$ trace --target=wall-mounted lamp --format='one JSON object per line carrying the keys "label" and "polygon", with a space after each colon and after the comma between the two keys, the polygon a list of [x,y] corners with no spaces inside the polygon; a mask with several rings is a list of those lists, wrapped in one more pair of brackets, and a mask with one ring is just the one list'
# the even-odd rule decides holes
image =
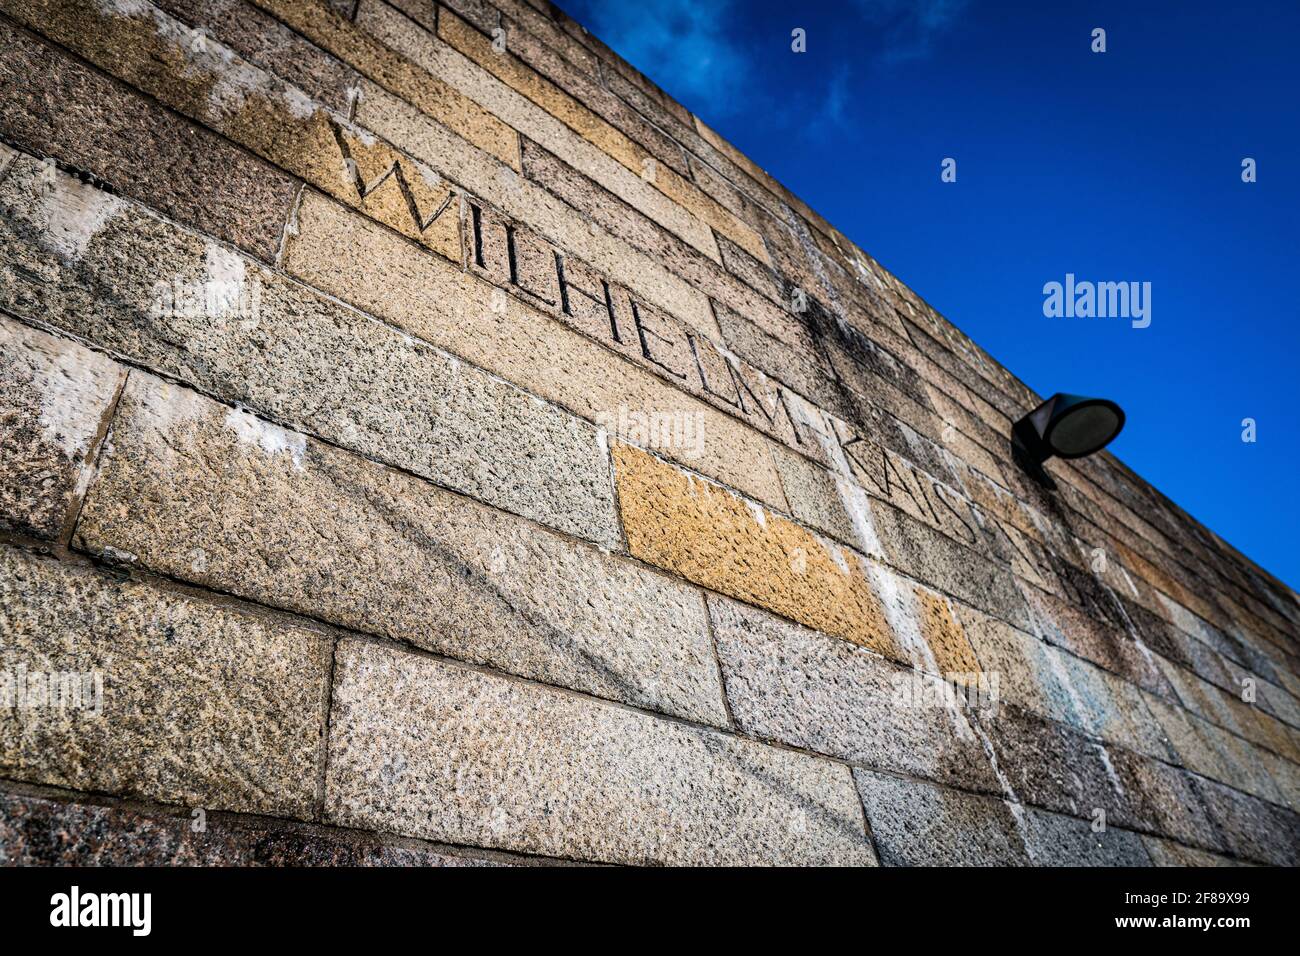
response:
{"label": "wall-mounted lamp", "polygon": [[1057,393],[1014,424],[1012,431],[1013,456],[1027,473],[1051,489],[1056,485],[1041,467],[1044,462],[1053,457],[1069,459],[1081,458],[1101,450],[1119,434],[1125,424],[1125,414],[1118,404],[1109,400]]}

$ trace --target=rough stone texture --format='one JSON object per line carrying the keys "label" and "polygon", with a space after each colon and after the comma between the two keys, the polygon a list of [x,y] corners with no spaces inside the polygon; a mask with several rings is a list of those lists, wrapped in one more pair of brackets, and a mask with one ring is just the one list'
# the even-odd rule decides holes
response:
{"label": "rough stone texture", "polygon": [[[767,253],[762,239],[755,230],[660,160],[540,75],[524,66],[511,55],[500,55],[493,49],[490,38],[479,33],[454,14],[449,13],[438,20],[438,34],[441,39],[553,116],[653,186],[685,210],[688,221],[725,235],[755,256],[766,259]],[[717,260],[718,254],[709,232],[709,238],[698,247]]]}
{"label": "rough stone texture", "polygon": [[1279,754],[1294,762],[1300,759],[1300,735],[1256,706],[1248,704],[1235,695],[1230,694],[1186,669],[1161,658],[1161,670],[1172,686],[1177,699],[1184,707],[1206,720],[1230,731],[1234,734]]}
{"label": "rough stone texture", "polygon": [[970,604],[1021,628],[1029,627],[1028,612],[1010,572],[917,521],[890,505],[882,503],[871,507],[873,523],[887,561],[909,576],[928,582]]}
{"label": "rough stone texture", "polygon": [[847,767],[520,682],[452,666],[379,645],[349,640],[337,652],[326,805],[331,821],[446,841],[611,862],[745,864],[773,863],[870,865],[874,861]]}
{"label": "rough stone texture", "polygon": [[[1270,763],[1261,757],[1264,752],[1177,705],[1151,694],[1144,694],[1144,703],[1182,764],[1194,772],[1231,785],[1261,798],[1285,804],[1286,800],[1270,772]],[[1295,766],[1277,757],[1278,767]]]}
{"label": "rough stone texture", "polygon": [[581,257],[694,328],[714,335],[718,333],[706,296],[667,270],[659,259],[640,253],[601,228],[594,228],[588,218],[504,164],[493,161],[391,94],[366,84],[357,111],[357,121],[396,144],[473,193],[531,227],[573,255]]}
{"label": "rough stone texture", "polygon": [[1001,702],[1013,707],[1064,722],[1075,723],[1072,698],[1061,677],[1060,651],[1031,635],[1027,634],[983,613],[963,607],[960,612],[961,622],[983,671],[999,674],[999,694]]}
{"label": "rough stone texture", "polygon": [[[546,0],[0,0],[0,569],[4,654],[104,666],[121,718],[0,710],[0,847],[21,862],[438,863],[497,858],[482,845],[595,862],[872,862],[871,829],[887,862],[1059,864],[1294,863],[1300,850],[1300,598],[1108,454],[1049,464],[1056,490],[1034,484],[1007,457],[1009,426],[1042,399],[808,205]],[[203,800],[220,826],[195,841],[182,805]],[[333,681],[333,640],[345,629],[346,658]]]}
{"label": "rough stone texture", "polygon": [[1165,760],[1175,759],[1158,722],[1151,715],[1145,706],[1141,690],[1089,662],[1058,651],[1055,655],[1058,676],[1071,704],[1070,722],[1105,741],[1118,744],[1145,755]]}
{"label": "rough stone texture", "polygon": [[762,606],[809,626],[899,659],[905,659],[893,641],[878,597],[872,592],[864,559],[759,506],[620,442],[614,448],[615,472],[620,506],[630,554],[709,588]]}
{"label": "rough stone texture", "polygon": [[438,258],[427,256],[389,231],[311,191],[305,194],[297,215],[297,234],[287,246],[286,268],[305,281],[521,387],[617,432],[620,418],[640,422],[638,416],[665,415],[670,419],[669,440],[653,442],[654,450],[780,509],[786,506],[766,438],[619,357],[614,352],[544,316],[524,302]]}
{"label": "rough stone texture", "polygon": [[1197,790],[1203,799],[1210,819],[1223,837],[1227,849],[1237,858],[1278,866],[1294,867],[1300,865],[1300,816],[1293,811],[1253,798],[1234,789],[1211,781],[1198,781]]}
{"label": "rough stone texture", "polygon": [[1000,770],[1016,797],[1024,803],[1089,819],[1097,808],[1105,810],[1109,819],[1114,819],[1125,808],[1118,777],[1109,763],[1110,755],[1096,741],[1064,725],[1009,707],[1000,707],[995,717],[980,720],[990,742]]}
{"label": "rough stone texture", "polygon": [[883,558],[883,550],[876,534],[867,492],[856,483],[832,472],[795,453],[780,450],[774,457],[791,514],[800,523],[874,557]]}
{"label": "rough stone texture", "polygon": [[910,780],[854,769],[854,775],[871,827],[882,866],[1014,866],[1030,864],[1017,819],[1007,802],[999,798],[959,791],[920,781]]}
{"label": "rough stone texture", "polygon": [[971,646],[956,618],[952,603],[935,592],[918,586],[912,590],[919,618],[919,628],[928,650],[927,660],[912,662],[939,675],[971,675],[978,671],[978,663]]}
{"label": "rough stone texture", "polygon": [[70,802],[46,797],[12,793],[0,795],[0,866],[239,866],[243,867],[314,866],[404,866],[437,867],[492,866],[522,862],[508,857],[444,850],[417,841],[377,837],[344,830],[217,813],[205,814],[203,832],[192,831],[197,819],[188,811],[150,809],[121,804]]}
{"label": "rough stone texture", "polygon": [[438,38],[411,30],[397,12],[382,3],[368,0],[358,8],[357,26],[437,76],[527,137],[538,142],[706,254],[716,254],[716,246],[706,225],[691,217],[688,212],[641,177],[642,167],[638,162],[634,170],[620,163],[480,66]]}
{"label": "rough stone texture", "polygon": [[1150,836],[1142,836],[1142,842],[1149,855],[1152,865],[1162,867],[1222,867],[1244,865],[1240,862],[1214,853],[1185,846],[1172,841]]}
{"label": "rough stone texture", "polygon": [[[184,114],[215,129],[247,149],[437,251],[454,256],[459,248],[456,195],[440,177],[313,102],[302,90],[249,63],[213,39],[196,44],[188,27],[145,0],[123,7],[100,8],[91,0],[2,0],[0,7],[55,40]],[[495,121],[466,102],[468,134]],[[495,144],[500,156],[518,155],[512,132],[500,126],[501,143]]]}
{"label": "rough stone texture", "polygon": [[333,15],[315,0],[254,0],[258,5],[321,48],[394,94],[402,97],[458,135],[518,170],[518,133],[507,124],[498,120],[441,78],[422,68],[420,64],[378,41],[351,19]]}
{"label": "rough stone texture", "polygon": [[1159,665],[1149,652],[1143,653],[1142,647],[1105,617],[1095,616],[1082,607],[1023,583],[1021,588],[1030,610],[1031,625],[1025,629],[1051,643],[1123,677],[1145,689],[1157,692],[1172,691]]}
{"label": "rough stone texture", "polygon": [[[1265,765],[1282,802],[1295,812],[1300,813],[1300,767],[1286,759],[1256,747],[1252,755],[1259,758]],[[1223,782],[1234,783],[1230,780]]]}
{"label": "rough stone texture", "polygon": [[[218,809],[239,810],[308,818],[312,811],[323,752],[324,704],[331,645],[322,633],[92,570],[39,557],[5,546],[0,555],[0,671],[15,684],[26,676],[31,707],[0,709],[0,777]],[[32,678],[79,674],[86,692],[81,707],[37,705]],[[91,682],[98,672],[102,693],[97,706]]]}
{"label": "rough stone texture", "polygon": [[5,449],[0,465],[0,528],[50,540],[61,535],[98,442],[99,432],[126,372],[117,364],[77,344],[44,333],[0,316],[0,445]]}
{"label": "rough stone texture", "polygon": [[747,734],[822,753],[867,767],[997,792],[1001,792],[980,737],[966,716],[965,709],[938,678],[918,675],[863,648],[806,629],[729,600],[710,597],[709,608],[730,709],[738,727]]}
{"label": "rough stone texture", "polygon": [[1110,825],[1099,832],[1094,831],[1092,821],[1024,807],[1025,844],[1035,865],[1070,867],[1084,866],[1129,867],[1146,867],[1152,864],[1142,836]]}
{"label": "rough stone texture", "polygon": [[1105,758],[1103,762],[1120,798],[1113,812],[1108,811],[1108,820],[1123,826],[1163,835],[1189,845],[1215,850],[1230,849],[1230,843],[1226,843],[1205,798],[1202,784],[1211,785],[1210,781],[1203,781],[1184,770],[1121,748],[1098,746],[1097,753]]}
{"label": "rough stone texture", "polygon": [[[742,313],[734,295],[725,295],[722,301],[715,301],[715,312],[724,339],[728,347],[819,406],[841,417],[851,412],[851,406],[844,401],[842,392],[833,380],[828,366],[821,356],[814,338],[808,330],[790,322],[781,310],[760,310],[751,306]],[[770,316],[780,316],[777,321]]]}
{"label": "rough stone texture", "polygon": [[[683,176],[689,176],[690,172],[682,146],[649,119],[601,83],[602,78],[596,69],[585,70],[554,49],[551,42],[558,35],[546,20],[523,4],[503,0],[502,6],[507,18],[507,44],[510,52],[651,153],[655,158]],[[495,23],[489,25],[462,8],[458,13],[482,32],[491,36]],[[418,0],[403,0],[398,6],[410,15],[422,7]],[[431,25],[416,12],[417,21]],[[466,4],[452,4],[453,8],[471,6]],[[566,51],[572,53],[573,47],[567,46]]]}
{"label": "rough stone texture", "polygon": [[298,87],[324,106],[344,116],[349,106],[349,91],[358,81],[352,71],[267,14],[241,0],[160,0],[156,5],[181,21],[226,45],[248,61]]}
{"label": "rough stone texture", "polygon": [[296,186],[291,179],[204,128],[188,123],[137,93],[5,23],[0,23],[0,134],[43,159],[48,155],[101,178],[124,196],[145,203],[180,221],[233,244],[266,261],[273,259]]}
{"label": "rough stone texture", "polygon": [[[99,192],[88,198],[61,173],[52,192],[39,183],[34,165],[20,160],[0,185],[0,205],[7,215],[0,227],[0,304],[22,315],[43,318],[75,334],[271,418],[579,536],[610,546],[619,540],[609,478],[608,453],[598,430],[508,385],[201,238],[183,232],[129,204]],[[198,309],[168,307],[158,294],[162,286],[207,289],[214,303]]]}
{"label": "rough stone texture", "polygon": [[[726,723],[701,597],[688,587],[488,508],[471,504],[420,481],[137,372],[124,390],[111,439],[78,523],[77,546],[226,592],[552,683],[705,722]],[[257,529],[258,549],[246,547],[249,528]]]}
{"label": "rough stone texture", "polygon": [[[659,262],[714,300],[716,312],[721,309],[717,302],[725,301],[760,325],[780,328],[787,336],[798,337],[801,330],[798,324],[777,307],[744,284],[735,280],[712,258],[699,252],[632,208],[617,196],[587,178],[532,141],[525,139],[523,143],[523,173],[605,230]],[[772,362],[772,367],[764,366],[769,373],[778,374],[786,369]],[[801,380],[807,383],[824,381],[810,374]]]}

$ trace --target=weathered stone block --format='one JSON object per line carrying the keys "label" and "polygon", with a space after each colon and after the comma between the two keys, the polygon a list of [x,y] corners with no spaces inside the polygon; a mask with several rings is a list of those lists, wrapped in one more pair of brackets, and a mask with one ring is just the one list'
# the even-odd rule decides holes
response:
{"label": "weathered stone block", "polygon": [[597,429],[482,372],[213,243],[191,235],[113,196],[78,190],[61,173],[52,191],[41,185],[33,165],[20,162],[1,183],[0,303],[20,315],[38,318],[267,417],[559,529],[612,547],[620,541],[610,484],[608,452]]}
{"label": "weathered stone block", "polygon": [[407,151],[490,204],[497,207],[574,256],[580,257],[607,273],[612,282],[621,283],[697,330],[716,336],[717,328],[706,295],[666,269],[660,260],[644,254],[593,224],[592,220],[526,178],[463,141],[403,101],[372,84],[364,84],[355,120]]}
{"label": "weathered stone block", "polygon": [[998,674],[999,694],[1002,702],[1010,706],[1069,723],[1074,723],[1074,706],[1069,691],[1063,684],[1058,650],[1035,637],[1018,630],[997,619],[964,606],[959,611],[959,616],[980,665],[985,672]]}
{"label": "weathered stone block", "polygon": [[462,138],[518,170],[518,136],[511,128],[455,89],[453,85],[377,41],[355,23],[336,14],[315,0],[253,0],[256,4],[309,40],[374,82],[411,103]]}
{"label": "weathered stone block", "polygon": [[100,74],[65,53],[40,42],[5,23],[0,23],[0,126],[6,137],[42,159],[48,156],[62,160],[111,184],[120,195],[144,203],[183,223],[231,243],[268,262],[274,258],[297,185],[290,177],[205,128],[185,121],[140,94]]}
{"label": "weathered stone block", "polygon": [[[326,636],[305,627],[113,576],[85,566],[61,563],[7,548],[0,551],[0,666],[11,693],[24,695],[17,708],[0,708],[0,776],[16,780],[154,799],[213,809],[231,809],[308,818],[312,812],[323,755],[324,707],[331,643]],[[60,707],[49,703],[53,686],[59,687]]]}
{"label": "weathered stone block", "polygon": [[0,527],[47,540],[61,536],[88,471],[102,427],[126,372],[116,363],[73,342],[43,333],[0,316],[0,445],[5,451],[0,463]]}
{"label": "weathered stone block", "polygon": [[1273,782],[1281,803],[1300,814],[1300,767],[1291,761],[1260,748],[1255,748],[1254,754],[1264,766]]}
{"label": "weathered stone block", "polygon": [[[246,61],[212,38],[196,44],[190,28],[145,0],[120,8],[100,8],[89,0],[36,0],[28,4],[1,0],[0,5],[28,25],[173,108],[223,134],[254,153],[439,252],[453,256],[459,252],[458,196],[439,176],[312,101],[302,90]],[[496,121],[444,87],[439,91],[461,101],[475,127]],[[310,2],[300,5],[309,16],[334,17],[327,9]],[[517,143],[497,150],[506,156],[517,156]],[[506,140],[515,135],[502,126]],[[353,26],[335,16],[338,25]]]}
{"label": "weathered stone block", "polygon": [[[735,279],[712,258],[697,250],[633,208],[616,195],[583,175],[526,137],[523,141],[523,174],[604,231],[646,254],[653,262],[660,263],[717,303],[726,302],[750,321],[794,342],[807,337],[799,321],[785,312],[785,301],[774,303]],[[772,374],[779,374],[783,368],[763,366]]]}
{"label": "weathered stone block", "polygon": [[378,837],[331,828],[214,813],[205,815],[203,832],[194,833],[191,812],[138,808],[128,804],[75,802],[22,794],[0,794],[0,866],[412,866],[429,867],[492,866],[525,861],[492,854],[477,855],[440,849],[418,841]]}
{"label": "weathered stone block", "polygon": [[526,305],[522,299],[416,249],[400,237],[316,193],[305,193],[297,218],[297,235],[288,243],[284,267],[301,279],[527,390],[633,441],[635,429],[648,432],[640,439],[655,450],[779,509],[786,506],[770,453],[773,443],[752,429],[683,392],[576,331]]}
{"label": "weathered stone block", "polygon": [[1203,800],[1210,820],[1221,835],[1226,849],[1236,856],[1247,860],[1278,866],[1294,867],[1300,864],[1300,816],[1290,809],[1253,798],[1230,787],[1202,779],[1195,788]]}
{"label": "weathered stone block", "polygon": [[1071,703],[1070,722],[1091,734],[1144,755],[1167,761],[1177,759],[1159,724],[1145,707],[1141,692],[1137,687],[1090,663],[1067,653],[1057,652],[1055,659],[1058,667],[1057,673]]}
{"label": "weathered stone block", "polygon": [[976,551],[963,547],[930,527],[909,517],[890,505],[881,503],[872,507],[873,522],[887,562],[904,573],[924,583],[952,594],[964,602],[1023,629],[1030,626],[1028,612],[1010,570],[996,564]]}
{"label": "weathered stone block", "polygon": [[156,5],[181,21],[226,45],[246,60],[300,88],[318,102],[340,115],[346,115],[352,88],[358,83],[354,72],[269,15],[243,0],[158,0]]}
{"label": "weathered stone block", "polygon": [[133,373],[122,397],[112,436],[78,523],[77,546],[121,557],[173,576],[352,628],[403,640],[437,652],[703,722],[726,724],[702,599],[694,589],[427,484],[140,373]]}
{"label": "weathered stone block", "polygon": [[1125,811],[1123,786],[1111,762],[1111,754],[1096,741],[1066,726],[1011,707],[999,707],[996,717],[980,719],[1004,778],[1014,793],[1023,803],[1088,819],[1099,809],[1104,810],[1108,820],[1119,822]]}
{"label": "weathered stone block", "polygon": [[1119,825],[1167,836],[1182,843],[1218,851],[1229,848],[1218,829],[1205,801],[1202,784],[1208,786],[1212,783],[1195,777],[1187,771],[1119,747],[1099,747],[1097,752],[1105,756],[1105,765],[1121,801],[1114,812],[1108,811],[1108,820]]}
{"label": "weathered stone block", "polygon": [[609,862],[736,865],[765,863],[870,865],[874,860],[846,766],[520,682],[453,666],[377,644],[346,640],[338,649],[327,790],[327,815],[338,823],[448,841]]}
{"label": "weathered stone block", "polygon": [[386,4],[366,1],[359,8],[356,26],[392,50],[429,71],[522,134],[538,142],[706,254],[716,258],[716,247],[708,226],[641,177],[642,167],[637,162],[635,171],[609,155],[440,38],[409,29],[408,22]]}
{"label": "weathered stone block", "polygon": [[1006,866],[1027,865],[1030,861],[1021,836],[1021,826],[1008,803],[1000,798],[963,792],[927,783],[854,769],[854,774],[882,866]]}
{"label": "weathered stone block", "polygon": [[793,452],[781,449],[775,455],[776,465],[791,513],[798,521],[819,532],[873,557],[884,558],[883,548],[875,532],[871,509],[866,491],[849,479],[836,474]]}
{"label": "weathered stone block", "polygon": [[[560,121],[569,129],[649,183],[688,213],[700,226],[709,227],[729,237],[756,257],[767,259],[766,247],[757,231],[658,158],[552,83],[509,55],[501,55],[494,50],[490,39],[475,30],[449,11],[438,19],[438,36],[462,54]],[[717,261],[719,257],[710,233],[709,241],[697,247]]]}
{"label": "weathered stone block", "polygon": [[1244,865],[1238,861],[1207,851],[1184,846],[1174,841],[1152,836],[1144,835],[1142,841],[1150,857],[1152,865],[1160,867],[1223,867]]}
{"label": "weathered stone block", "polygon": [[1019,586],[1027,604],[1031,623],[1026,629],[1053,644],[1127,679],[1148,691],[1172,694],[1169,683],[1151,652],[1135,641],[1106,616],[1102,616],[1104,608],[1097,606],[1082,606],[1024,583]]}
{"label": "weathered stone block", "polygon": [[1152,864],[1139,834],[1111,826],[1098,832],[1093,830],[1093,822],[1029,807],[1023,810],[1025,844],[1034,865],[1062,867],[1145,867]]}
{"label": "weathered stone block", "polygon": [[871,768],[932,779],[971,789],[1001,792],[980,737],[968,721],[964,706],[940,679],[900,667],[863,648],[806,629],[729,600],[711,597],[708,602],[731,713],[742,732],[823,753]]}

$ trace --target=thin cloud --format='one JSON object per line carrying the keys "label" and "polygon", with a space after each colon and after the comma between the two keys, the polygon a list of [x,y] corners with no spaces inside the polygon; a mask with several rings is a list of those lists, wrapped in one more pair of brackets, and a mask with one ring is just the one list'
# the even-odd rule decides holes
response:
{"label": "thin cloud", "polygon": [[938,40],[951,29],[969,4],[969,0],[854,0],[854,4],[863,18],[875,29],[881,31],[883,48],[878,61],[889,64],[926,59],[931,55]]}
{"label": "thin cloud", "polygon": [[834,127],[844,127],[849,121],[848,110],[851,100],[850,73],[847,67],[839,66],[834,71],[827,85],[817,116],[822,122]]}

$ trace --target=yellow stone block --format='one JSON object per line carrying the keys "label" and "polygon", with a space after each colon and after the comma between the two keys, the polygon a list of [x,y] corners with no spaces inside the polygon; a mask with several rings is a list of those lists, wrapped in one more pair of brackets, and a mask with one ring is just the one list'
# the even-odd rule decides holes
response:
{"label": "yellow stone block", "polygon": [[631,555],[669,570],[710,589],[768,609],[810,627],[869,648],[896,659],[906,659],[895,645],[881,606],[867,579],[865,559],[758,505],[630,446],[616,444],[613,449],[619,505]]}

